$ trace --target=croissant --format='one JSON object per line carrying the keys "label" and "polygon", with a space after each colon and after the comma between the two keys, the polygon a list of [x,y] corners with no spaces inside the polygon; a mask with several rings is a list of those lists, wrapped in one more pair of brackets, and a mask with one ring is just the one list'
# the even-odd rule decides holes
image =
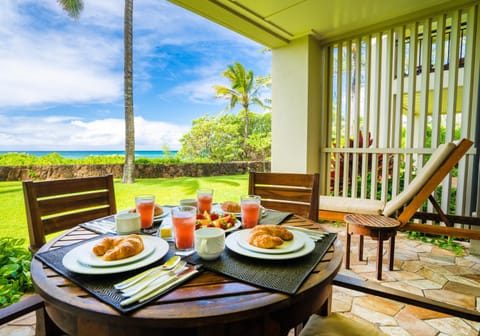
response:
{"label": "croissant", "polygon": [[93,251],[95,255],[99,256],[103,256],[107,251],[111,249],[117,245],[125,239],[125,237],[121,237],[115,236],[117,237],[113,237],[107,236],[109,237],[105,237],[98,243],[93,247]]}
{"label": "croissant", "polygon": [[241,210],[240,204],[237,203],[232,201],[226,201],[221,204],[222,211],[226,212],[239,213]]}
{"label": "croissant", "polygon": [[130,235],[125,237],[105,237],[98,243],[93,247],[93,252],[98,256],[103,256],[102,258],[107,261],[117,260],[122,259],[133,256],[143,251],[144,247],[143,241],[140,236],[135,234]]}
{"label": "croissant", "polygon": [[270,249],[280,245],[285,241],[289,241],[293,239],[293,234],[285,228],[274,225],[258,225],[252,229],[249,235],[249,243],[254,246]]}
{"label": "croissant", "polygon": [[283,240],[281,238],[270,235],[260,231],[256,231],[258,232],[254,232],[249,235],[249,243],[254,246],[262,248],[270,249],[280,245],[283,244]]}

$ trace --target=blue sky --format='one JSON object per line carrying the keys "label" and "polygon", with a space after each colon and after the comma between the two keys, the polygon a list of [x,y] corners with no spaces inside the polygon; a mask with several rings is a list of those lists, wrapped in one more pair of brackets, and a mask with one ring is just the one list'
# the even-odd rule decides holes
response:
{"label": "blue sky", "polygon": [[[122,150],[124,146],[123,69],[123,0],[84,0],[85,7],[78,21],[68,17],[55,0],[1,0],[0,14],[0,151],[47,150]],[[262,52],[263,46],[256,43],[164,0],[134,0],[134,97],[137,150],[178,149],[180,136],[189,130],[192,120],[206,114],[214,115],[225,110],[228,102],[214,97],[213,85],[229,85],[222,75],[228,64],[238,61],[257,75],[264,76],[271,72],[271,54]]]}

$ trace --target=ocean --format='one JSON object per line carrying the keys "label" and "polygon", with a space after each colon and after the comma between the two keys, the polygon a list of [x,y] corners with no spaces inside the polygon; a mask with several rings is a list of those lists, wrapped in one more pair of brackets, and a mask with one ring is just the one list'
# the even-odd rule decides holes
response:
{"label": "ocean", "polygon": [[[0,151],[0,154],[13,153],[24,153],[35,156],[39,157],[47,155],[53,153],[57,153],[63,157],[67,159],[78,159],[85,158],[91,156],[106,156],[119,155],[124,156],[125,152],[121,150],[119,151]],[[165,157],[165,152],[161,150],[157,151],[135,151],[135,158],[147,158],[152,159]],[[174,155],[179,151],[173,150],[169,152],[172,155]]]}

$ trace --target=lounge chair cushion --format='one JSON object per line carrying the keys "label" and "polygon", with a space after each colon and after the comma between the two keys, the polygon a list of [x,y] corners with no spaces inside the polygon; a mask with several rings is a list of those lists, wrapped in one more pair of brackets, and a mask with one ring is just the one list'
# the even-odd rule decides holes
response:
{"label": "lounge chair cushion", "polygon": [[391,200],[387,202],[382,214],[388,217],[395,213],[398,209],[411,200],[429,180],[435,171],[437,171],[442,164],[456,147],[456,143],[447,143],[439,146],[432,155],[426,164],[418,171],[416,176],[406,188],[399,194]]}
{"label": "lounge chair cushion", "polygon": [[345,197],[325,196],[321,195],[319,199],[319,208],[326,211],[339,212],[362,214],[368,214],[377,215],[381,214],[385,204],[383,201],[367,199],[364,199]]}
{"label": "lounge chair cushion", "polygon": [[368,323],[350,319],[338,313],[332,313],[329,317],[324,317],[314,314],[309,319],[305,326],[300,333],[300,336],[374,336],[385,336],[387,335]]}

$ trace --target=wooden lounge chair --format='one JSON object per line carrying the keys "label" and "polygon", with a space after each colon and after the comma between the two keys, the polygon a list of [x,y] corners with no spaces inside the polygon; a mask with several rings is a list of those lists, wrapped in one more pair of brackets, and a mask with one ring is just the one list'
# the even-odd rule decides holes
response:
{"label": "wooden lounge chair", "polygon": [[[104,175],[106,176],[64,179],[44,181],[23,181],[24,198],[28,224],[30,241],[30,250],[35,253],[46,241],[46,235],[68,229],[86,221],[114,214],[116,213],[116,205],[112,175]],[[0,310],[0,326],[31,312],[36,312],[36,335],[55,336],[65,334],[50,319],[45,310],[45,302],[37,293]]]}
{"label": "wooden lounge chair", "polygon": [[[467,139],[463,139],[457,143],[448,143],[440,145],[427,162],[418,172],[416,176],[405,190],[386,203],[382,201],[344,197],[320,196],[319,205],[319,218],[328,220],[343,221],[345,215],[354,213],[383,215],[389,217],[394,217],[400,221],[400,230],[407,230],[466,238],[480,238],[480,231],[461,229],[452,227],[454,223],[473,224],[476,219],[470,219],[466,217],[446,215],[437,203],[432,195],[433,192],[474,143]],[[445,222],[446,226],[437,226],[409,223],[411,219],[415,217],[417,211],[427,199],[432,203],[437,213],[429,215],[428,219]]]}
{"label": "wooden lounge chair", "polygon": [[267,208],[281,211],[292,212],[300,216],[308,218],[314,221],[318,221],[319,178],[319,174],[268,173],[249,172],[249,194],[261,196],[261,202],[263,206]]}

